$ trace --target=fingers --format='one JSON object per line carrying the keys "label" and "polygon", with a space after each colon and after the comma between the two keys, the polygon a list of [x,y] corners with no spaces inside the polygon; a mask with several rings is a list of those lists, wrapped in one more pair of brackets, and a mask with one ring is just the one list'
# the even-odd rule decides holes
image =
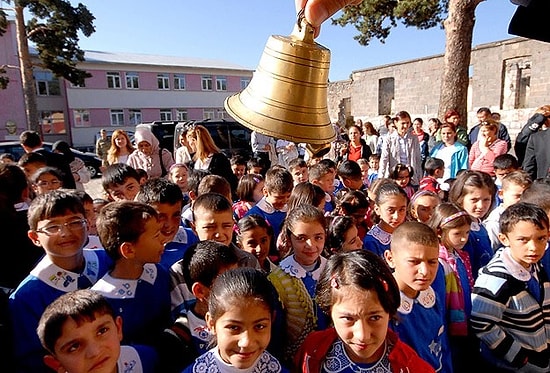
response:
{"label": "fingers", "polygon": [[317,29],[322,23],[342,8],[348,5],[358,5],[363,0],[295,0],[297,11],[305,7],[305,17],[308,22]]}

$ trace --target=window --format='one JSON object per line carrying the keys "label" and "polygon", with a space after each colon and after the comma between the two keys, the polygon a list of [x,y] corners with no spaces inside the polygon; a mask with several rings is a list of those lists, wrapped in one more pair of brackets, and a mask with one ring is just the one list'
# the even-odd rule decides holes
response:
{"label": "window", "polygon": [[212,90],[212,77],[210,76],[203,76],[201,80],[202,84],[202,90]]}
{"label": "window", "polygon": [[379,79],[378,86],[378,115],[389,115],[394,112],[393,108],[394,110],[395,81],[393,77]]}
{"label": "window", "polygon": [[224,109],[218,109],[217,112],[217,117],[220,119],[230,119],[229,115],[227,113]]}
{"label": "window", "polygon": [[185,90],[186,86],[185,81],[185,75],[179,74],[175,74],[174,77],[174,89],[177,90]]}
{"label": "window", "polygon": [[215,117],[215,115],[214,110],[206,110],[206,108],[203,112],[203,119],[214,119]]}
{"label": "window", "polygon": [[216,90],[219,91],[227,91],[227,78],[225,77],[216,77]]}
{"label": "window", "polygon": [[168,90],[170,89],[169,82],[169,78],[168,74],[159,74],[157,75],[158,89],[161,90]]}
{"label": "window", "polygon": [[88,127],[91,125],[89,115],[89,111],[87,110],[75,110],[73,111],[75,127]]}
{"label": "window", "polygon": [[161,109],[160,112],[160,120],[163,121],[171,121],[172,119],[172,113],[171,109]]}
{"label": "window", "polygon": [[126,75],[126,88],[129,89],[139,89],[139,74],[136,72],[127,72]]}
{"label": "window", "polygon": [[123,110],[119,109],[112,109],[114,110],[110,110],[111,124],[113,126],[119,126],[124,125],[124,114]]}
{"label": "window", "polygon": [[527,108],[529,105],[530,83],[531,73],[531,56],[523,56],[504,60],[504,79],[501,88],[501,93],[502,109],[506,110]]}
{"label": "window", "polygon": [[187,110],[181,109],[177,109],[176,112],[176,120],[181,121],[189,120],[188,119],[188,115]]}
{"label": "window", "polygon": [[142,117],[141,110],[137,109],[129,109],[129,123],[132,125],[136,125],[141,123],[142,121]]}
{"label": "window", "polygon": [[47,134],[62,134],[66,133],[66,129],[63,111],[39,111],[40,120],[40,124],[42,128],[42,133]]}
{"label": "window", "polygon": [[107,78],[107,82],[108,88],[116,89],[120,89],[121,88],[121,84],[120,73],[116,72],[107,72],[106,74]]}
{"label": "window", "polygon": [[52,72],[44,71],[38,71],[33,74],[35,81],[37,93],[40,96],[59,96],[61,95],[59,79],[53,76]]}
{"label": "window", "polygon": [[247,87],[250,82],[250,78],[241,78],[240,80],[240,84],[241,90],[245,89]]}

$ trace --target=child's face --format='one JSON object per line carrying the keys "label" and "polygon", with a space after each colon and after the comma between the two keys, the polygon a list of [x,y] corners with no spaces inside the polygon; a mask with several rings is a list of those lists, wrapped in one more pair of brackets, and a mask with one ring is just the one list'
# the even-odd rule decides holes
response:
{"label": "child's face", "polygon": [[391,195],[386,198],[380,205],[375,205],[375,211],[380,217],[380,224],[382,229],[390,233],[403,223],[406,217],[407,204],[407,200],[404,196],[400,195]]}
{"label": "child's face", "polygon": [[344,242],[342,246],[342,250],[345,251],[350,251],[357,250],[362,248],[362,242],[358,235],[358,230],[356,226],[352,226],[347,230],[344,235]]}
{"label": "child's face", "polygon": [[398,176],[396,180],[396,183],[402,188],[404,188],[409,184],[410,180],[410,174],[408,170],[401,170],[398,174]]}
{"label": "child's face", "polygon": [[305,222],[299,221],[294,223],[291,230],[290,239],[291,245],[294,251],[294,257],[297,263],[301,264],[303,266],[309,266],[315,264],[324,248],[326,235],[324,227],[319,222]]}
{"label": "child's face", "polygon": [[292,178],[293,176],[294,185],[296,185],[299,183],[308,181],[309,176],[309,172],[307,167],[295,167],[295,168],[291,170]]}
{"label": "child's face", "polygon": [[268,191],[264,188],[266,200],[269,203],[277,210],[282,210],[288,202],[291,192],[282,193],[276,192],[272,192]]}
{"label": "child's face", "polygon": [[33,185],[34,191],[38,194],[44,194],[50,191],[55,190],[61,188],[62,184],[60,180],[54,175],[46,173],[39,177],[35,184]]}
{"label": "child's face", "polygon": [[435,170],[433,176],[434,178],[439,179],[443,177],[444,173],[444,168],[439,168]]}
{"label": "child's face", "polygon": [[352,179],[354,178],[342,178],[342,182],[344,185],[346,187],[353,190],[360,190],[363,186],[363,180],[360,178]]}
{"label": "child's face", "polygon": [[23,170],[27,178],[30,179],[35,172],[39,169],[43,167],[46,167],[46,164],[40,163],[28,163],[22,167]]}
{"label": "child's face", "polygon": [[466,225],[454,228],[446,229],[442,232],[441,242],[446,248],[450,249],[461,250],[466,244],[468,240],[470,231],[470,225],[466,224]]}
{"label": "child's face", "polygon": [[360,164],[361,172],[363,180],[367,180],[368,179],[368,175],[369,165],[366,163],[362,163]]}
{"label": "child's face", "polygon": [[333,193],[335,188],[334,183],[335,177],[335,173],[331,172],[329,172],[321,177],[317,180],[312,181],[313,184],[316,184],[320,186],[326,193],[331,194]]}
{"label": "child's face", "polygon": [[257,301],[249,301],[243,302],[234,300],[228,309],[216,320],[213,320],[208,312],[206,318],[207,325],[216,338],[218,351],[223,361],[238,369],[246,369],[250,367],[268,346],[271,334],[271,324],[272,322],[270,310],[264,304]]}
{"label": "child's face", "polygon": [[463,201],[463,209],[468,212],[471,217],[478,219],[482,219],[486,215],[490,208],[492,202],[492,198],[491,194],[487,188],[482,188],[470,187],[470,191],[464,196]]}
{"label": "child's face", "polygon": [[405,240],[401,240],[401,242],[392,242],[391,249],[385,252],[386,260],[390,267],[394,269],[394,276],[401,291],[410,298],[415,298],[421,290],[425,290],[431,285],[434,280],[437,273],[439,250],[438,246],[429,246],[421,244],[409,242]]}
{"label": "child's face", "polygon": [[246,169],[245,165],[234,164],[236,165],[231,165],[231,168],[235,176],[239,179],[245,174]]}
{"label": "child's face", "polygon": [[135,197],[138,193],[140,188],[140,184],[136,179],[129,177],[121,184],[115,185],[111,185],[106,191],[109,195],[114,201],[121,201],[128,200],[133,201]]}
{"label": "child's face", "polygon": [[370,160],[369,161],[369,168],[373,169],[374,170],[378,170],[379,166],[379,160],[377,159],[372,159]]}
{"label": "child's face", "polygon": [[406,118],[400,118],[396,121],[395,126],[397,132],[400,136],[404,136],[411,125],[411,121],[410,118],[404,117]]}
{"label": "child's face", "polygon": [[188,190],[188,186],[187,182],[188,178],[188,170],[184,167],[174,167],[170,172],[170,178],[173,183],[177,184],[180,189],[185,192]]}
{"label": "child's face", "polygon": [[496,178],[501,182],[504,177],[515,170],[514,168],[498,169],[495,168],[494,170]]}
{"label": "child's face", "polygon": [[499,238],[503,245],[510,247],[510,252],[513,259],[525,268],[529,268],[533,264],[537,263],[541,259],[545,252],[549,235],[548,234],[548,228],[541,229],[531,222],[527,221],[518,221],[507,234],[500,234]]}
{"label": "child's face", "polygon": [[508,207],[520,201],[521,196],[525,189],[525,187],[521,185],[513,183],[509,183],[499,191],[499,195],[502,199],[504,207]]}
{"label": "child's face", "polygon": [[97,234],[96,227],[96,215],[93,203],[91,202],[84,202],[83,204],[85,212],[87,222],[88,226],[88,234],[95,235]]}
{"label": "child's face", "polygon": [[438,199],[432,196],[420,196],[415,202],[415,210],[417,219],[419,222],[426,223],[430,219],[433,214],[435,207],[438,205],[439,201]]}
{"label": "child's face", "polygon": [[379,360],[383,354],[389,320],[389,314],[383,308],[375,291],[363,290],[359,290],[353,286],[344,286],[341,291],[347,293],[339,297],[339,301],[332,305],[331,310],[331,317],[338,335],[344,343],[344,347],[346,352],[352,361],[356,363],[373,363]]}
{"label": "child's face", "polygon": [[256,174],[261,174],[262,172],[262,167],[260,166],[256,166],[252,167],[249,171],[249,173]]}
{"label": "child's face", "polygon": [[149,218],[145,224],[145,231],[141,234],[136,242],[132,243],[134,250],[134,259],[141,263],[159,263],[164,250],[164,245],[165,241],[161,235],[161,231],[160,229],[161,225],[156,218]]}
{"label": "child's face", "polygon": [[268,234],[267,230],[262,227],[257,226],[242,233],[240,233],[239,240],[241,249],[252,254],[257,258],[259,263],[263,264],[267,258],[270,248],[270,242],[271,238]]}
{"label": "child's face", "polygon": [[163,203],[153,203],[152,206],[158,213],[158,220],[161,226],[161,233],[164,237],[164,242],[171,242],[175,236],[178,231],[181,220],[181,215],[182,203],[180,202],[175,204]]}
{"label": "child's face", "polygon": [[115,319],[109,314],[102,315],[96,314],[94,321],[85,321],[78,324],[70,317],[63,325],[61,334],[55,344],[54,355],[46,355],[44,360],[46,364],[57,372],[80,373],[96,372],[101,373],[109,373],[116,372],[118,359],[120,354],[120,343],[122,339],[122,320],[119,316]]}
{"label": "child's face", "polygon": [[70,261],[75,258],[81,257],[82,253],[82,248],[87,238],[87,233],[86,220],[84,215],[67,211],[64,215],[42,220],[37,223],[37,229],[29,231],[29,238],[38,246],[42,246],[53,262],[59,265],[66,261]]}
{"label": "child's face", "polygon": [[265,183],[262,179],[262,181],[258,182],[255,187],[253,193],[253,198],[254,202],[258,202],[260,199],[264,197],[264,187]]}
{"label": "child's face", "polygon": [[193,222],[194,229],[200,241],[209,240],[213,240],[226,245],[230,245],[232,238],[234,222],[232,212],[231,210],[219,212],[214,212],[200,207],[194,211],[194,224]]}

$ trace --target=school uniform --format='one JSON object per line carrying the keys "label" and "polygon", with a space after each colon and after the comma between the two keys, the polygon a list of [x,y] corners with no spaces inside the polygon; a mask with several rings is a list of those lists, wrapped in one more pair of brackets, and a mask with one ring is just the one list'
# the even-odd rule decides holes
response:
{"label": "school uniform", "polygon": [[9,302],[9,310],[13,328],[13,337],[14,355],[20,370],[30,372],[49,372],[43,362],[44,350],[41,345],[36,330],[40,317],[47,306],[60,296],[71,291],[90,288],[97,281],[108,271],[111,261],[104,250],[83,250],[84,262],[84,269],[79,273],[66,270],[54,264],[49,257],[45,256],[21,283],[10,297]]}
{"label": "school uniform", "polygon": [[235,373],[241,371],[248,373],[285,373],[289,371],[281,365],[277,359],[265,350],[252,365],[250,368],[244,369],[238,369],[222,360],[217,347],[215,347],[206,353],[197,358],[194,363],[185,369],[182,373],[200,373],[204,372],[213,373]]}
{"label": "school uniform", "polygon": [[262,216],[272,227],[274,232],[274,237],[278,237],[280,232],[287,213],[287,209],[286,205],[282,210],[277,210],[263,197],[259,202],[248,211],[245,215],[246,216],[254,214]]}
{"label": "school uniform", "polygon": [[158,358],[156,352],[152,347],[140,345],[129,346],[123,345],[120,350],[120,354],[117,363],[117,373],[152,373],[156,372],[156,367]]}
{"label": "school uniform", "polygon": [[471,227],[467,243],[462,250],[466,251],[469,255],[471,265],[473,278],[476,279],[480,269],[489,263],[494,254],[487,230],[478,220],[471,223]]}
{"label": "school uniform", "polygon": [[185,228],[180,226],[174,238],[171,242],[165,244],[163,253],[161,257],[160,265],[164,267],[167,270],[169,270],[171,266],[179,260],[182,259],[185,252],[188,248],[199,241],[198,238],[191,228]]}
{"label": "school uniform", "polygon": [[391,239],[392,236],[391,233],[385,231],[376,223],[367,233],[363,241],[363,248],[372,252],[378,255],[383,258],[385,251],[390,249]]}

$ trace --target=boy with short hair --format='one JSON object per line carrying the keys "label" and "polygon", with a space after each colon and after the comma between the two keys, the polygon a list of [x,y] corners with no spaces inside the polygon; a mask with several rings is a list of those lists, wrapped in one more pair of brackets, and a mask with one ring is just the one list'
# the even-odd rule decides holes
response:
{"label": "boy with short hair", "polygon": [[426,175],[420,180],[419,185],[419,191],[430,191],[439,195],[441,194],[441,187],[437,179],[443,178],[445,164],[443,160],[438,158],[430,157],[426,161],[424,167]]}
{"label": "boy with short hair", "polygon": [[199,240],[191,228],[187,228],[180,226],[183,201],[183,194],[178,185],[163,178],[152,178],[143,184],[135,200],[144,203],[153,207],[158,214],[159,221],[161,225],[161,233],[165,242],[164,251],[161,258],[160,264],[167,270],[176,262],[182,258],[186,250]]}
{"label": "boy with short hair", "polygon": [[324,211],[329,212],[333,211],[335,207],[335,203],[333,194],[335,189],[335,171],[325,163],[318,163],[310,167],[309,172],[309,181],[321,187],[325,193],[325,202]]}
{"label": "boy with short hair", "polygon": [[188,194],[190,202],[182,208],[182,225],[186,227],[191,228],[191,224],[193,220],[193,216],[191,207],[194,201],[198,197],[199,193],[198,188],[203,178],[210,174],[210,172],[206,170],[199,170],[191,169],[188,174],[188,178],[187,182],[188,186]]}
{"label": "boy with short hair", "polygon": [[35,172],[39,169],[47,166],[47,162],[45,157],[39,153],[32,152],[30,153],[26,153],[22,155],[18,162],[18,166],[22,168],[25,173],[26,177],[30,180]]}
{"label": "boy with short hair", "polygon": [[496,157],[493,163],[494,170],[496,179],[495,180],[495,185],[497,190],[497,194],[495,200],[495,205],[497,206],[501,204],[502,200],[498,193],[502,186],[502,182],[504,177],[508,174],[514,171],[521,169],[521,166],[518,161],[516,157],[510,154],[506,153],[507,154],[502,154]]}
{"label": "boy with short hair", "polygon": [[246,214],[245,216],[254,214],[262,216],[273,227],[274,237],[278,237],[287,212],[287,203],[293,188],[293,179],[291,174],[285,168],[273,167],[267,171],[263,190],[264,196]]}
{"label": "boy with short hair", "polygon": [[93,200],[89,194],[82,190],[73,190],[72,192],[80,199],[83,205],[85,212],[85,217],[87,221],[88,227],[88,238],[84,248],[89,249],[93,249],[102,248],[102,246],[98,236],[97,237],[96,222],[96,213],[94,209]]}
{"label": "boy with short hair", "polygon": [[247,161],[247,173],[250,174],[258,174],[265,175],[265,170],[263,169],[262,162],[259,158],[255,157],[253,157]]}
{"label": "boy with short hair", "polygon": [[113,164],[105,168],[101,178],[102,185],[105,192],[110,199],[114,201],[133,200],[139,191],[140,185],[140,177],[136,170],[126,164],[120,163]]}
{"label": "boy with short hair", "polygon": [[103,276],[91,289],[106,297],[118,316],[124,318],[123,335],[125,343],[153,344],[160,333],[171,323],[169,286],[169,273],[159,264],[164,248],[164,238],[162,237],[157,213],[154,208],[141,202],[129,201],[121,201],[108,204],[101,211],[97,220],[98,233],[105,250],[115,263],[111,271]]}
{"label": "boy with short hair", "polygon": [[392,234],[390,249],[385,251],[384,256],[389,266],[393,269],[395,278],[401,293],[401,304],[398,310],[398,317],[390,322],[390,327],[399,334],[400,338],[411,347],[438,372],[452,372],[451,353],[447,333],[447,322],[445,314],[445,301],[444,288],[441,287],[444,282],[443,271],[439,269],[439,241],[435,232],[428,226],[419,222],[410,221],[402,223]]}
{"label": "boy with short hair", "polygon": [[229,201],[233,201],[231,187],[230,183],[226,179],[221,176],[217,175],[206,175],[200,182],[197,190],[199,195],[207,193],[217,193],[227,197]]}
{"label": "boy with short hair", "polygon": [[157,360],[156,353],[153,348],[142,346],[121,346],[122,334],[122,320],[119,316],[115,317],[113,309],[104,297],[92,290],[78,290],[64,294],[48,306],[42,315],[37,329],[37,333],[42,345],[47,351],[44,360],[45,364],[56,372],[62,371],[69,373],[85,373],[101,367],[104,372],[147,373],[154,373]]}
{"label": "boy with short hair", "polygon": [[532,204],[520,202],[507,208],[501,215],[499,237],[505,247],[495,255],[487,265],[481,269],[473,290],[472,299],[471,328],[481,341],[481,352],[486,362],[494,368],[499,368],[503,371],[548,372],[550,368],[548,337],[550,314],[550,283],[546,272],[539,263],[547,246],[549,223],[548,216],[542,208]]}
{"label": "boy with short hair", "polygon": [[29,237],[34,244],[43,248],[45,252],[45,256],[19,285],[8,301],[13,328],[13,342],[16,363],[20,372],[41,372],[46,371],[42,358],[44,353],[37,335],[36,330],[40,316],[47,306],[61,295],[73,290],[89,288],[107,272],[111,262],[103,250],[91,250],[83,249],[87,236],[87,227],[84,208],[79,198],[72,192],[59,190],[35,197],[28,211]]}
{"label": "boy with short hair", "polygon": [[364,190],[365,188],[363,181],[361,169],[358,163],[354,161],[350,160],[345,160],[338,166],[337,174],[341,181],[343,185],[342,189],[353,190]]}
{"label": "boy with short hair", "polygon": [[293,178],[294,186],[295,186],[299,183],[308,181],[309,177],[309,172],[308,167],[306,161],[301,158],[296,158],[289,162],[288,169],[291,174]]}
{"label": "boy with short hair", "polygon": [[241,155],[236,154],[230,158],[230,162],[231,168],[234,174],[237,178],[237,180],[240,180],[242,176],[246,173],[246,169],[247,163],[244,157]]}
{"label": "boy with short hair", "polygon": [[520,201],[521,195],[532,183],[530,176],[524,170],[516,170],[503,177],[501,189],[496,193],[502,201],[500,205],[493,209],[483,223],[488,232],[492,247],[495,253],[502,245],[499,239],[500,228],[499,223],[501,215],[506,208]]}

